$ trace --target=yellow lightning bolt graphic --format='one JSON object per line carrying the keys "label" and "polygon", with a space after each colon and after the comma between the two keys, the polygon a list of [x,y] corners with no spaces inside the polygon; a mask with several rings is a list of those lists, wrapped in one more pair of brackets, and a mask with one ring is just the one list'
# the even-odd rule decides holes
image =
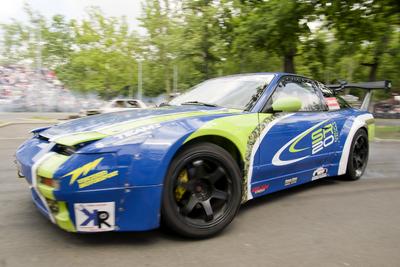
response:
{"label": "yellow lightning bolt graphic", "polygon": [[71,176],[70,183],[68,184],[72,185],[80,176],[84,176],[88,174],[88,172],[94,169],[103,159],[104,158],[99,158],[82,166],[74,170],[63,176],[64,177],[72,175]]}

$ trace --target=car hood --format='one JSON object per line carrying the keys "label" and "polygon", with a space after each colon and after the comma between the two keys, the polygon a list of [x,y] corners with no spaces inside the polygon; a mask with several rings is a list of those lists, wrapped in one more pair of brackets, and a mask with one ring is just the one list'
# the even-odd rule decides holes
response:
{"label": "car hood", "polygon": [[225,108],[221,108],[198,106],[168,106],[168,107],[149,109],[140,109],[123,111],[96,115],[78,119],[58,124],[42,131],[38,134],[43,138],[47,139],[51,142],[62,144],[68,146],[72,146],[80,143],[97,140],[147,125],[187,118],[193,118],[201,116],[208,116],[218,114],[229,114],[241,112],[240,110],[234,110]]}

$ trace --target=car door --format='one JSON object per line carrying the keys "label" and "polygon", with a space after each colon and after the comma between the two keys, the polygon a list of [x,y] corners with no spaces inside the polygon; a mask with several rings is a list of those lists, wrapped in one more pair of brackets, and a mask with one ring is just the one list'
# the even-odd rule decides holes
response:
{"label": "car door", "polygon": [[[288,113],[273,113],[274,119],[269,119],[271,125],[267,125],[260,133],[260,145],[258,150],[259,164],[256,169],[253,181],[257,183],[263,181],[267,181],[272,191],[275,191],[289,186],[306,182],[311,180],[314,172],[318,169],[322,169],[330,162],[334,148],[334,144],[337,140],[337,130],[334,123],[327,114],[327,107],[320,91],[314,81],[300,77],[294,76],[284,76],[280,81],[268,100],[264,109],[265,112],[271,112],[272,105],[277,99],[291,97],[301,99],[302,105],[298,112]],[[260,112],[260,123],[263,124],[263,117],[269,117]]]}

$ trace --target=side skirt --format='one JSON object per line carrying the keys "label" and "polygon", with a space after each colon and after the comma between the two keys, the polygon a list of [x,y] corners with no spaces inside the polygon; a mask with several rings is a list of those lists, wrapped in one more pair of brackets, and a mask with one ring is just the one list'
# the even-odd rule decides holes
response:
{"label": "side skirt", "polygon": [[327,177],[336,176],[336,171],[338,167],[338,164],[332,164],[327,166],[321,167],[317,169],[312,169],[299,172],[294,174],[281,176],[276,178],[268,179],[256,182],[251,184],[251,193],[253,198],[255,198],[275,192],[307,183],[317,180],[322,179]]}

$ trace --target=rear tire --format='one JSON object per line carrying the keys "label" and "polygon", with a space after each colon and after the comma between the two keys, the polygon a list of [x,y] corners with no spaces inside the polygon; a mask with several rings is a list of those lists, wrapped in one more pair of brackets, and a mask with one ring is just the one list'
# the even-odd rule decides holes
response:
{"label": "rear tire", "polygon": [[369,148],[368,137],[367,132],[363,129],[359,129],[355,134],[352,142],[349,154],[346,173],[343,178],[347,180],[354,181],[360,179],[364,172],[366,168],[368,162]]}
{"label": "rear tire", "polygon": [[222,148],[212,143],[200,143],[186,147],[175,157],[170,166],[165,180],[162,207],[162,219],[166,226],[175,232],[186,237],[195,238],[205,238],[216,234],[224,229],[234,218],[239,208],[241,201],[241,173],[237,164],[230,154]]}

